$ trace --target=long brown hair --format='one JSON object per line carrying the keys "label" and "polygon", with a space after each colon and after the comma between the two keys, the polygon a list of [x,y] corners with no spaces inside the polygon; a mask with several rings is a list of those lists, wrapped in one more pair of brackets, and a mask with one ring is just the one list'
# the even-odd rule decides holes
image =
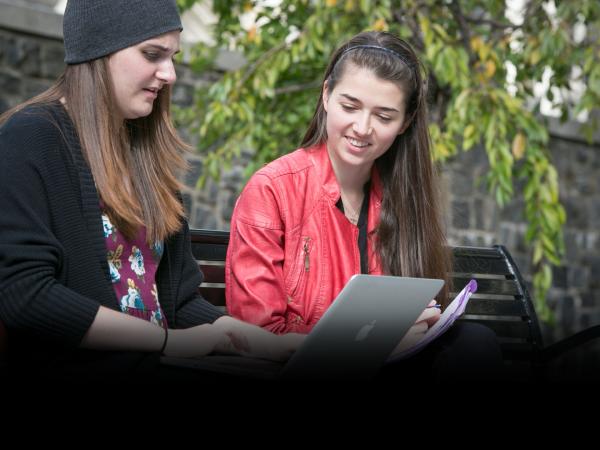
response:
{"label": "long brown hair", "polygon": [[189,146],[179,138],[170,118],[170,86],[164,86],[155,100],[152,112],[148,116],[123,122],[115,120],[112,112],[117,109],[108,68],[108,57],[68,66],[53,86],[41,94],[9,110],[0,117],[0,125],[13,114],[29,105],[53,103],[65,99],[68,113],[73,122],[79,138],[84,157],[88,163],[106,212],[119,231],[131,240],[142,225],[147,229],[146,238],[149,243],[163,240],[180,229],[184,211],[183,206],[177,196],[181,184],[176,177],[177,170],[187,168],[182,152],[189,150]]}
{"label": "long brown hair", "polygon": [[[438,176],[432,162],[427,121],[427,109],[423,67],[410,45],[392,34],[384,32],[362,32],[334,51],[324,77],[329,93],[333,90],[344,74],[349,65],[370,70],[380,79],[395,82],[406,95],[405,132],[398,136],[388,150],[375,162],[383,187],[383,196],[379,223],[375,233],[375,249],[381,261],[385,273],[400,276],[438,278],[447,281],[437,298],[440,303],[446,305],[450,288],[451,255],[447,244],[442,221],[438,185]],[[323,87],[315,112],[301,146],[306,149],[327,141],[326,123],[327,115],[323,105]],[[368,46],[349,50],[357,46]]]}

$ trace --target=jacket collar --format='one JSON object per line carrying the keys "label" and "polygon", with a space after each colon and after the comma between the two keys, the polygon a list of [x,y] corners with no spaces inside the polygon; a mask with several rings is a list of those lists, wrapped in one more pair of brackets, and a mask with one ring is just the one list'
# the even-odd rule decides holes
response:
{"label": "jacket collar", "polygon": [[[319,174],[319,178],[324,191],[331,201],[334,206],[340,198],[340,189],[327,149],[325,142],[307,150],[316,170]],[[375,164],[373,164],[371,175],[371,182],[370,205],[375,206],[378,210],[381,204],[382,194],[382,184]]]}

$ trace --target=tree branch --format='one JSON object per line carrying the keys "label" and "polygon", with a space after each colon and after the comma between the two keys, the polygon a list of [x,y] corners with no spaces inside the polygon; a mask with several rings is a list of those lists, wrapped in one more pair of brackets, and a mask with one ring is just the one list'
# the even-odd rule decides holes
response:
{"label": "tree branch", "polygon": [[470,42],[471,40],[471,35],[469,27],[467,23],[466,18],[462,11],[460,4],[456,1],[454,1],[448,6],[460,30],[461,40],[466,51],[469,56],[469,66],[474,67],[477,60],[477,56],[472,51]]}
{"label": "tree branch", "polygon": [[320,87],[320,81],[313,81],[305,84],[285,86],[285,87],[275,89],[275,95],[287,94],[306,90]]}
{"label": "tree branch", "polygon": [[494,29],[510,29],[515,30],[520,28],[524,25],[516,25],[509,23],[504,23],[489,19],[486,19],[482,17],[476,18],[465,15],[463,17],[466,22],[472,23],[480,25],[488,25]]}
{"label": "tree branch", "polygon": [[420,28],[417,23],[414,19],[416,16],[418,5],[414,5],[416,6],[408,11],[404,11],[403,9],[395,9],[392,13],[395,20],[399,23],[406,23],[411,30],[413,34],[413,44],[416,49],[421,53],[425,51],[425,46],[423,37]]}
{"label": "tree branch", "polygon": [[267,60],[274,54],[280,51],[289,45],[284,41],[278,45],[270,49],[260,56],[255,62],[251,64],[247,71],[246,70],[238,85],[239,87],[243,86],[261,64]]}

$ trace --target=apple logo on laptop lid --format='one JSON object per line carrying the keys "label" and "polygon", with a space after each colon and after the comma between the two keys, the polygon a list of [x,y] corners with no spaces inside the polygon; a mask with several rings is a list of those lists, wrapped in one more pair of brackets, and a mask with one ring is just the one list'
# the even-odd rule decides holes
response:
{"label": "apple logo on laptop lid", "polygon": [[365,340],[373,328],[374,328],[376,321],[375,319],[368,324],[362,326],[356,335],[354,340],[357,341],[361,341]]}

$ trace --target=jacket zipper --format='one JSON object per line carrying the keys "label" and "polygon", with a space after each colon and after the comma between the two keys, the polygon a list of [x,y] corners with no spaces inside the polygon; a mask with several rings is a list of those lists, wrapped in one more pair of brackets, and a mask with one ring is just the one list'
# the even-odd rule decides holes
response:
{"label": "jacket zipper", "polygon": [[310,263],[311,241],[311,237],[302,237],[300,257],[300,263],[294,286],[290,291],[290,295],[294,298],[297,294],[301,284],[306,275],[310,270]]}
{"label": "jacket zipper", "polygon": [[309,245],[311,237],[305,237],[304,240],[303,248],[304,256],[304,263],[305,271],[309,273],[310,267],[310,257],[309,259],[310,251]]}

